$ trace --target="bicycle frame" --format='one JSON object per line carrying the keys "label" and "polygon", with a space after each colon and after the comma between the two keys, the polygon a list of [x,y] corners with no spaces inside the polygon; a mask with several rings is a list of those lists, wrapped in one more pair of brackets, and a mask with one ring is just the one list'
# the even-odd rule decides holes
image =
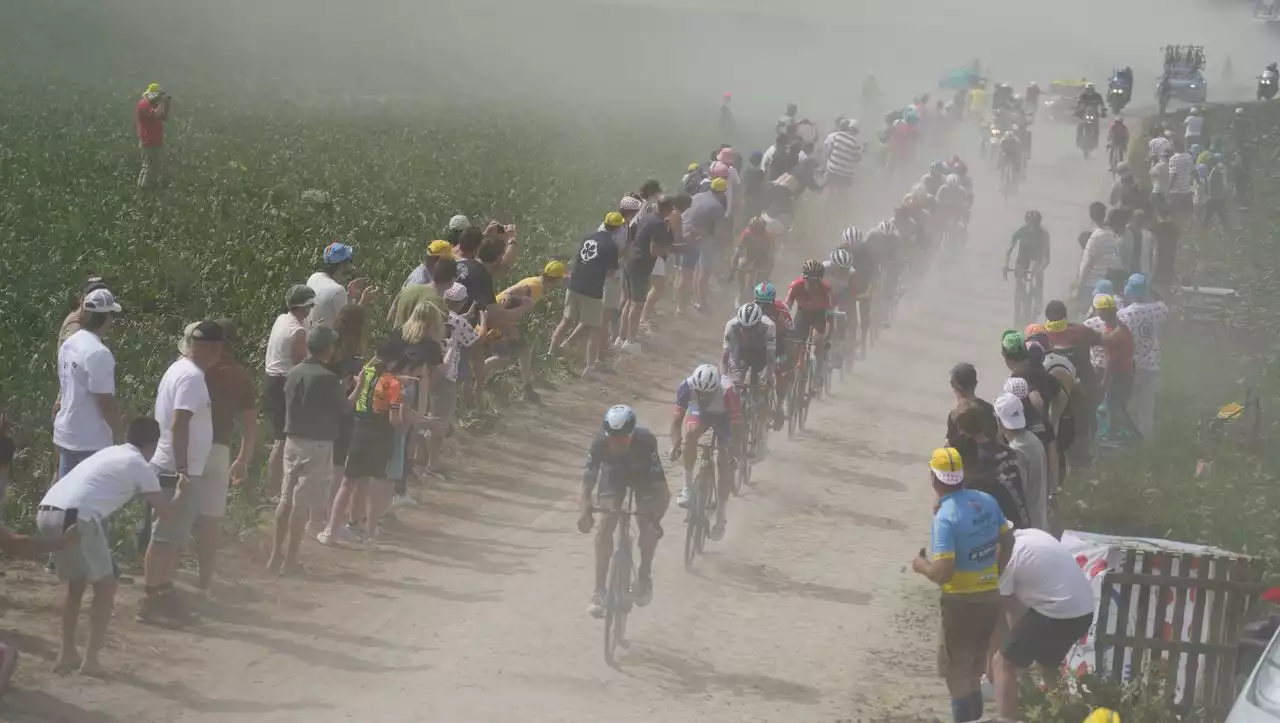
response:
{"label": "bicycle frame", "polygon": [[717,473],[715,455],[719,440],[714,430],[711,430],[711,441],[699,441],[698,448],[699,460],[686,514],[685,570],[691,570],[694,559],[703,552],[711,531],[710,512],[719,502]]}
{"label": "bicycle frame", "polygon": [[615,547],[610,561],[604,605],[605,611],[604,652],[606,663],[612,667],[615,663],[614,653],[618,645],[625,647],[626,619],[633,605],[632,589],[635,575],[631,522],[636,515],[634,490],[628,487],[623,503],[618,510],[594,507],[592,511],[619,518],[615,530]]}

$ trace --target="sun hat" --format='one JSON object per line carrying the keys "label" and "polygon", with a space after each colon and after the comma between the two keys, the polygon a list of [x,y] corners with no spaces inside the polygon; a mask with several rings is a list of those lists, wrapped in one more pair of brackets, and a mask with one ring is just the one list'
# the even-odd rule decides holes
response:
{"label": "sun hat", "polygon": [[713,192],[723,192],[727,191],[728,185],[727,181],[723,178],[715,178],[710,182],[710,187]]}
{"label": "sun hat", "polygon": [[443,297],[448,301],[465,301],[468,295],[467,289],[461,282],[454,282],[449,288],[445,290]]}
{"label": "sun hat", "polygon": [[433,240],[428,245],[427,252],[429,256],[445,258],[444,257],[453,257],[453,246],[447,240]]}
{"label": "sun hat", "polygon": [[105,282],[103,278],[98,276],[94,276],[87,279],[81,293],[82,297],[86,296],[92,292],[99,289],[109,289],[109,285]]}
{"label": "sun hat", "polygon": [[458,231],[468,228],[472,224],[467,216],[460,214],[451,217],[448,222],[447,227],[449,230]]}
{"label": "sun hat", "polygon": [[1026,399],[1030,393],[1030,388],[1028,382],[1024,379],[1020,377],[1009,377],[1004,383],[1002,389],[1002,393],[1007,393],[1015,396],[1020,399]]}
{"label": "sun hat", "polygon": [[1113,296],[1105,294],[1099,294],[1094,296],[1093,301],[1093,308],[1096,310],[1102,310],[1109,309],[1113,310],[1117,307]]}
{"label": "sun hat", "polygon": [[1108,279],[1100,279],[1095,285],[1093,291],[1095,295],[1101,294],[1114,295],[1114,285],[1112,281]]}
{"label": "sun hat", "polygon": [[325,264],[334,265],[348,261],[352,258],[354,249],[350,246],[337,241],[328,245],[324,250],[322,256]]}
{"label": "sun hat", "polygon": [[616,228],[625,225],[625,218],[617,210],[607,213],[604,219],[604,223],[606,227]]}
{"label": "sun hat", "polygon": [[289,309],[298,308],[307,308],[314,307],[315,303],[315,291],[311,288],[303,284],[295,284],[287,292],[286,302]]}
{"label": "sun hat", "polygon": [[1141,301],[1146,298],[1147,290],[1147,281],[1146,276],[1140,273],[1134,273],[1128,279],[1125,284],[1123,295],[1125,298],[1133,301]]}
{"label": "sun hat", "polygon": [[1018,430],[1026,428],[1026,421],[1022,400],[1012,393],[1002,393],[997,398],[994,404],[996,415],[1004,429],[1013,430]]}
{"label": "sun hat", "polygon": [[619,202],[618,207],[619,211],[628,212],[640,211],[644,203],[638,199],[631,196],[624,196]]}
{"label": "sun hat", "polygon": [[552,278],[560,279],[566,275],[566,268],[564,263],[558,260],[553,260],[548,262],[543,268],[542,275]]}
{"label": "sun hat", "polygon": [[942,484],[953,487],[960,485],[963,481],[963,463],[959,453],[955,448],[945,447],[935,449],[930,458],[929,467],[935,479]]}
{"label": "sun hat", "polygon": [[184,356],[189,356],[192,343],[201,341],[218,342],[223,342],[225,338],[223,327],[215,321],[209,320],[190,322],[184,329],[184,333],[178,344],[178,351]]}
{"label": "sun hat", "polygon": [[99,288],[89,292],[85,295],[82,304],[82,310],[95,313],[117,313],[122,310],[111,291],[106,288]]}

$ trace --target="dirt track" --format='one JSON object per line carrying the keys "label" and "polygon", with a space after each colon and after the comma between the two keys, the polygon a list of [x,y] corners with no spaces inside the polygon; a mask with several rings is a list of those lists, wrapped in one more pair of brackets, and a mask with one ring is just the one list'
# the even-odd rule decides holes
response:
{"label": "dirt track", "polygon": [[522,410],[503,422],[501,435],[470,439],[465,448],[477,458],[472,474],[424,493],[428,509],[406,515],[407,531],[376,553],[306,547],[310,580],[275,580],[260,575],[261,550],[248,553],[202,624],[189,632],[156,631],[132,623],[132,593],[119,605],[105,662],[114,673],[109,681],[47,675],[55,648],[54,589],[41,572],[11,570],[6,589],[14,598],[3,627],[24,631],[7,637],[26,653],[15,690],[0,708],[4,720],[52,722],[375,721],[594,721],[607,711],[610,720],[811,721],[942,711],[946,694],[932,674],[934,613],[930,586],[903,568],[927,539],[930,497],[921,460],[942,440],[944,414],[952,403],[945,374],[957,360],[976,362],[986,396],[1003,378],[994,340],[1009,321],[1011,287],[999,281],[1000,254],[1026,208],[1040,207],[1054,236],[1053,293],[1075,266],[1084,205],[1107,181],[1102,161],[1086,164],[1069,151],[1071,128],[1043,125],[1028,188],[1006,206],[982,171],[970,252],[963,262],[913,289],[896,325],[838,390],[838,396],[816,406],[809,432],[793,442],[774,436],[773,457],[757,471],[758,484],[731,507],[729,532],[689,575],[681,567],[682,517],[673,506],[655,570],[656,600],[631,618],[632,645],[617,672],[603,665],[600,624],[584,614],[590,590],[591,543],[572,526],[583,450],[600,411],[617,400],[636,404],[643,422],[665,438],[673,387],[697,360],[719,357],[716,332],[672,334],[681,340],[624,367],[621,393],[564,383],[540,414]]}

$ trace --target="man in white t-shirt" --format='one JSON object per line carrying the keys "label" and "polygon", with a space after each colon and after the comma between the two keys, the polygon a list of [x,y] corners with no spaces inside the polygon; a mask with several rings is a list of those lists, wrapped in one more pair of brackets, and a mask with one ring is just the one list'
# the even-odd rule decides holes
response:
{"label": "man in white t-shirt", "polygon": [[1139,434],[1148,441],[1153,440],[1156,397],[1160,372],[1160,335],[1170,313],[1168,307],[1149,286],[1147,279],[1143,274],[1132,274],[1126,283],[1122,294],[1129,303],[1118,312],[1119,321],[1129,329],[1133,337],[1134,363],[1133,385],[1128,406],[1129,413]]}
{"label": "man in white t-shirt", "polygon": [[367,279],[353,279],[354,269],[354,249],[349,245],[335,242],[325,248],[322,255],[324,267],[308,278],[306,285],[315,291],[315,303],[308,320],[309,327],[322,326],[334,328],[339,311],[350,302],[349,292],[357,295],[356,303],[364,306],[376,293],[376,289],[367,285]]}
{"label": "man in white t-shirt", "polygon": [[[57,573],[66,586],[62,620],[62,643],[55,667],[55,672],[69,672],[76,669],[85,674],[100,674],[102,670],[98,657],[112,613],[116,584],[112,555],[106,532],[109,517],[138,494],[153,505],[162,518],[171,515],[171,503],[168,495],[162,492],[156,471],[148,462],[160,437],[160,427],[154,419],[144,417],[133,420],[128,429],[127,443],[109,447],[89,457],[53,485],[39,504],[36,522],[42,538],[60,540],[68,526],[75,524],[80,534],[79,544],[54,553]],[[76,629],[84,593],[90,584],[95,589],[90,618],[91,626],[85,657],[81,660],[76,643]]]}
{"label": "man in white t-shirt", "polygon": [[1184,128],[1185,132],[1184,136],[1186,148],[1189,148],[1194,145],[1199,145],[1202,141],[1205,119],[1198,109],[1193,107],[1189,110],[1184,122]]}
{"label": "man in white t-shirt", "polygon": [[158,388],[154,415],[161,428],[160,437],[151,463],[158,471],[162,486],[171,496],[179,486],[190,484],[194,492],[176,496],[173,514],[155,521],[144,560],[145,593],[138,616],[139,622],[155,622],[161,618],[179,624],[190,622],[190,615],[178,598],[172,582],[180,552],[190,536],[198,508],[200,480],[213,445],[213,431],[211,403],[204,372],[222,357],[224,336],[222,327],[214,321],[201,321],[189,335],[188,354],[173,362],[162,378]]}
{"label": "man in white t-shirt", "polygon": [[115,395],[115,359],[101,339],[112,329],[114,315],[122,310],[110,291],[102,287],[85,294],[82,304],[81,328],[69,336],[61,345],[58,353],[59,399],[56,403],[53,438],[59,453],[57,478],[61,478],[90,455],[112,445],[119,436],[119,416]]}
{"label": "man in white t-shirt", "polygon": [[1092,624],[1096,604],[1089,581],[1068,549],[1050,534],[1036,528],[1014,530],[1012,546],[1001,544],[999,590],[1005,603],[1011,625],[993,662],[999,716],[1006,720],[1017,720],[1018,671],[1030,668],[1033,663],[1039,664],[1047,678],[1056,677],[1059,668],[1073,644],[1087,634]]}

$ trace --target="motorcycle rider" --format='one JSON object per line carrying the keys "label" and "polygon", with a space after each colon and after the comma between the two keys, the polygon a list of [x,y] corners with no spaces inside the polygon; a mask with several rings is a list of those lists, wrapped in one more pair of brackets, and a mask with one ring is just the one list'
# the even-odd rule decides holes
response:
{"label": "motorcycle rider", "polygon": [[1107,117],[1103,98],[1096,90],[1092,83],[1086,83],[1077,101],[1076,117],[1082,121],[1077,127],[1077,145],[1081,147],[1088,125],[1084,121],[1091,107],[1095,111],[1093,130],[1096,131],[1096,118]]}
{"label": "motorcycle rider", "polygon": [[1042,91],[1034,80],[1029,83],[1024,93],[1027,108],[1034,118],[1037,112]]}
{"label": "motorcycle rider", "polygon": [[1259,99],[1265,99],[1269,100],[1276,95],[1278,81],[1280,81],[1280,70],[1277,69],[1277,62],[1273,62],[1269,63],[1263,73],[1259,78],[1258,93]]}

